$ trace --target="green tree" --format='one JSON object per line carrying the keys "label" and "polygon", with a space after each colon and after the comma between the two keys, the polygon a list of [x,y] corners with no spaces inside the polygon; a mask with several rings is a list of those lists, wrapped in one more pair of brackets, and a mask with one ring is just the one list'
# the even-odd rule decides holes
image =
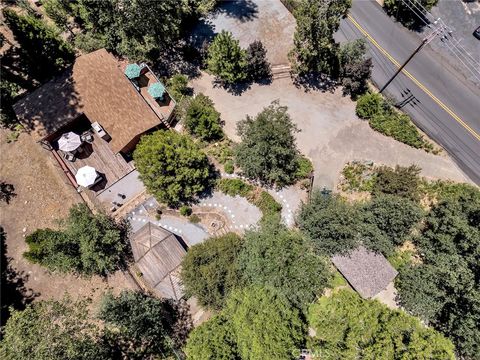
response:
{"label": "green tree", "polygon": [[400,297],[401,304],[409,311],[427,321],[429,325],[441,331],[455,343],[459,356],[468,359],[479,359],[480,349],[480,331],[478,325],[480,318],[479,304],[480,300],[479,280],[480,266],[479,256],[480,242],[480,190],[473,188],[466,188],[455,196],[449,196],[434,206],[426,218],[423,231],[414,241],[422,263],[403,268],[396,282]]}
{"label": "green tree", "polygon": [[388,167],[382,167],[378,169],[376,179],[373,185],[372,193],[375,197],[381,194],[391,194],[407,198],[413,201],[418,201],[420,196],[419,187],[420,180],[419,175],[421,169],[417,165],[412,165],[408,167],[397,166],[393,169]]}
{"label": "green tree", "polygon": [[22,360],[26,359],[39,360],[64,359],[70,360],[107,358],[107,351],[98,341],[100,332],[97,326],[89,320],[87,303],[84,301],[74,302],[67,297],[60,301],[41,301],[29,306],[23,311],[13,311],[3,331],[4,338],[0,344],[0,357],[5,360]]}
{"label": "green tree", "polygon": [[366,49],[366,41],[363,39],[358,39],[341,45],[338,53],[340,70],[340,77],[343,88],[343,93],[355,97],[364,93],[367,89],[367,80],[370,78],[372,63],[371,59],[365,57]]}
{"label": "green tree", "polygon": [[160,202],[164,202],[171,206],[178,206],[183,203],[191,201],[197,196],[209,188],[211,184],[211,168],[207,157],[189,137],[173,131],[166,131],[162,130],[149,135],[143,136],[134,153],[134,160],[140,176],[148,191],[156,197]]}
{"label": "green tree", "polygon": [[337,58],[338,46],[333,37],[334,32],[338,29],[341,17],[346,14],[351,5],[351,0],[329,1],[316,1],[302,0],[296,7],[294,13],[297,21],[297,25],[294,36],[294,47],[289,55],[294,70],[301,75],[312,73],[321,73],[336,76],[338,69],[338,62]]}
{"label": "green tree", "polygon": [[419,205],[409,199],[393,195],[379,195],[370,202],[365,205],[365,211],[367,215],[365,222],[370,222],[378,227],[390,240],[393,246],[402,245],[405,240],[411,233],[415,225],[417,225],[422,218],[423,212]]}
{"label": "green tree", "polygon": [[179,103],[183,98],[189,94],[190,90],[188,87],[188,77],[183,74],[176,74],[167,80],[167,88],[170,95]]}
{"label": "green tree", "polygon": [[168,355],[173,355],[174,349],[182,347],[185,343],[187,335],[193,326],[185,304],[151,297],[140,292],[132,291],[122,291],[117,297],[110,293],[103,297],[100,307],[99,318],[104,321],[107,333],[106,337],[110,340],[111,352],[121,354],[121,358],[136,359],[144,359],[159,356],[164,358]]}
{"label": "green tree", "polygon": [[19,43],[23,57],[27,61],[32,73],[40,80],[46,80],[73,62],[74,58],[74,52],[71,46],[61,39],[58,32],[52,27],[48,25],[42,20],[29,15],[20,15],[12,9],[6,8],[3,12],[6,22],[13,33],[16,41]]}
{"label": "green tree", "polygon": [[217,35],[216,35],[212,43],[208,48],[207,63],[207,69],[221,81],[229,85],[245,80],[247,76],[246,69],[247,63],[245,50],[241,50],[238,40],[234,39],[231,33],[224,30]]}
{"label": "green tree", "polygon": [[245,289],[234,291],[228,299],[225,313],[234,334],[240,358],[245,359],[262,359],[267,353],[270,358],[281,360],[294,358],[292,351],[299,348],[303,341],[305,329],[298,312],[284,297],[273,289],[268,287],[250,287]]}
{"label": "green tree", "polygon": [[237,259],[243,245],[243,240],[237,235],[233,233],[229,233],[220,237],[216,237],[208,239],[203,243],[192,246],[187,253],[182,262],[182,266],[181,277],[187,296],[195,296],[198,300],[199,304],[205,307],[219,310],[224,306],[227,295],[235,288],[242,285],[241,276],[237,263]]}
{"label": "green tree", "polygon": [[207,141],[218,140],[223,137],[223,131],[220,122],[220,113],[215,109],[213,101],[207,96],[200,93],[188,102],[184,122],[187,129],[191,134],[203,140]]}
{"label": "green tree", "polygon": [[428,21],[426,14],[423,10],[420,10],[420,5],[428,11],[437,4],[438,0],[417,0],[419,4],[417,4],[415,4],[415,11],[416,12],[412,11],[412,6],[407,5],[406,3],[400,0],[385,0],[384,4],[384,8],[389,15],[394,17],[405,26],[411,29],[419,29],[425,25],[424,21]]}
{"label": "green tree", "polygon": [[290,231],[284,226],[275,221],[268,221],[262,224],[261,230],[247,232],[245,236],[245,244],[239,256],[239,264],[243,278],[247,284],[271,287],[283,294],[286,298],[298,308],[303,309],[310,303],[320,296],[330,280],[330,272],[327,260],[314,254],[312,244],[296,231]]}
{"label": "green tree", "polygon": [[267,52],[261,41],[257,40],[252,42],[247,49],[247,71],[248,75],[252,80],[256,81],[263,80],[271,78],[272,75],[270,63],[268,61],[266,56]]}
{"label": "green tree", "polygon": [[54,22],[60,29],[67,30],[73,35],[70,24],[69,19],[73,13],[72,5],[73,7],[75,3],[67,0],[43,0],[42,3],[44,9],[49,18],[51,18]]}
{"label": "green tree", "polygon": [[356,358],[367,359],[446,359],[455,360],[453,344],[435,330],[423,327],[419,320],[400,311],[392,310],[376,301],[368,300],[363,300],[354,292],[347,290],[343,290],[329,297],[323,297],[315,304],[311,306],[308,318],[310,327],[315,330],[315,335],[309,339],[309,348],[313,349],[322,359],[352,359]]}
{"label": "green tree", "polygon": [[228,321],[223,315],[217,315],[193,330],[188,339],[185,350],[188,360],[240,360],[234,334]]}
{"label": "green tree", "polygon": [[310,201],[302,206],[297,221],[300,229],[314,242],[316,250],[323,255],[331,255],[348,251],[359,245],[361,239],[358,229],[360,226],[362,217],[356,208],[350,205],[338,196],[335,195],[331,196],[323,194],[317,190],[312,193]]}
{"label": "green tree", "polygon": [[17,84],[1,78],[0,83],[0,100],[1,104],[0,113],[0,125],[7,127],[12,125],[16,120],[16,116],[12,106],[14,105],[15,99],[18,94],[20,88]]}
{"label": "green tree", "polygon": [[40,229],[27,236],[26,241],[30,249],[23,254],[28,260],[46,267],[51,270],[63,272],[76,272],[86,275],[100,274],[104,276],[123,267],[129,259],[128,226],[125,221],[117,223],[114,219],[103,213],[92,214],[85,204],[77,204],[70,209],[68,218],[63,221],[61,230]]}
{"label": "green tree", "polygon": [[299,158],[299,152],[296,146],[295,137],[294,133],[298,132],[297,128],[288,114],[286,106],[280,106],[278,101],[274,101],[254,118],[247,116],[245,120],[240,121],[237,126],[237,133],[241,138],[242,142],[235,147],[235,161],[241,168],[244,174],[249,178],[258,180],[262,183],[268,185],[274,185],[281,187],[291,184],[295,181]]}

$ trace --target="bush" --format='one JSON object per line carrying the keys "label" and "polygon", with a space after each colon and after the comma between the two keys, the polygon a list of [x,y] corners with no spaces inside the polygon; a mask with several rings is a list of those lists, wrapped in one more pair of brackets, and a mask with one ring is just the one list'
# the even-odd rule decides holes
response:
{"label": "bush", "polygon": [[192,211],[191,207],[185,205],[180,207],[179,211],[182,216],[187,216],[187,217],[191,215]]}
{"label": "bush", "polygon": [[376,179],[373,186],[372,193],[375,197],[381,194],[389,194],[407,198],[418,202],[420,194],[419,190],[420,180],[419,176],[420,168],[415,165],[412,165],[408,167],[397,166],[393,169],[385,166],[378,169]]}
{"label": "bush", "polygon": [[189,101],[186,110],[184,122],[187,129],[191,134],[203,140],[208,141],[217,140],[223,138],[223,131],[220,122],[220,113],[215,110],[213,101],[208,97],[202,94],[198,94],[197,96]]}
{"label": "bush", "polygon": [[236,196],[238,195],[242,197],[247,197],[250,192],[254,190],[254,186],[247,183],[240,179],[221,179],[217,181],[217,189],[222,192],[228,195],[232,196]]}
{"label": "bush", "polygon": [[358,98],[356,105],[356,113],[360,118],[370,120],[376,115],[386,113],[384,112],[389,112],[388,106],[386,106],[386,103],[381,94],[375,93],[366,93]]}
{"label": "bush", "polygon": [[371,72],[372,62],[371,58],[366,58],[366,41],[363,39],[359,39],[345,43],[340,46],[339,54],[340,76],[344,95],[350,95],[354,98],[364,93],[367,89],[367,80],[369,79]]}
{"label": "bush", "polygon": [[100,49],[105,47],[105,38],[97,34],[91,33],[80,33],[75,36],[74,44],[77,48],[87,53]]}
{"label": "bush", "polygon": [[234,164],[232,160],[228,160],[225,164],[224,167],[224,171],[228,174],[233,174],[234,172]]}
{"label": "bush", "polygon": [[267,59],[266,54],[267,52],[261,41],[257,40],[250,44],[247,50],[247,71],[248,75],[252,80],[257,81],[271,78],[272,74],[270,64]]}
{"label": "bush", "polygon": [[297,164],[298,164],[296,173],[296,177],[299,181],[300,180],[308,178],[312,175],[314,169],[313,166],[312,162],[307,158],[305,156],[299,155],[297,158]]}
{"label": "bush", "polygon": [[369,124],[372,129],[403,143],[416,148],[422,148],[427,151],[432,151],[434,146],[425,140],[423,136],[412,122],[408,115],[395,111],[392,107],[380,94],[372,93],[367,93],[358,99],[356,107],[356,113],[361,118],[369,120]]}
{"label": "bush", "polygon": [[250,198],[251,202],[261,210],[262,214],[262,221],[264,221],[271,218],[275,219],[280,220],[280,213],[282,209],[282,205],[275,200],[272,195],[267,192],[262,190],[260,193],[251,194],[249,198]]}

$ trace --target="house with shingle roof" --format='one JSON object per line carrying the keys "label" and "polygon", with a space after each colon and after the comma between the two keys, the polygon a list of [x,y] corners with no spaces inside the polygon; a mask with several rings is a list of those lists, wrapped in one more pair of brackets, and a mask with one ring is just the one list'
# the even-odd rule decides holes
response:
{"label": "house with shingle roof", "polygon": [[398,273],[383,255],[367,249],[361,246],[345,254],[339,254],[332,257],[332,261],[336,267],[354,289],[364,298],[371,298],[387,288],[387,287],[394,279]]}

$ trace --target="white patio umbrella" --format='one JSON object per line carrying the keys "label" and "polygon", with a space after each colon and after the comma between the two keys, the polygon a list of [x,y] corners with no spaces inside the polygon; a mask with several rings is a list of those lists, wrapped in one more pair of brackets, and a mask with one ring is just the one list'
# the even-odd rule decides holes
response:
{"label": "white patio umbrella", "polygon": [[64,134],[63,134],[58,141],[59,149],[67,152],[72,151],[78,148],[82,143],[82,141],[79,135],[73,132],[69,132]]}
{"label": "white patio umbrella", "polygon": [[98,175],[96,169],[90,166],[84,166],[79,169],[78,170],[75,176],[76,181],[78,185],[85,187],[88,187],[94,184],[96,179]]}

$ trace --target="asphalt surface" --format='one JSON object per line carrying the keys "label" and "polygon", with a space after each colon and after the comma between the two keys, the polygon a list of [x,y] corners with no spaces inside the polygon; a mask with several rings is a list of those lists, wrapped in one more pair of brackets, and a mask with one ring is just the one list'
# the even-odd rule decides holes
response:
{"label": "asphalt surface", "polygon": [[[404,69],[411,74],[410,78],[403,72],[389,85],[385,92],[399,103],[409,98],[401,109],[410,114],[415,124],[446,150],[468,177],[480,186],[480,89],[452,67],[442,56],[435,52],[427,44]],[[370,47],[369,51],[373,61],[372,80],[380,88],[398,69],[392,62],[357,26],[359,26],[375,40],[377,44],[399,63],[403,63],[422,41],[421,35],[407,30],[400,24],[393,21],[374,0],[354,0],[350,14],[353,19],[344,19],[336,36],[338,41],[352,40],[358,38],[366,38]]]}

